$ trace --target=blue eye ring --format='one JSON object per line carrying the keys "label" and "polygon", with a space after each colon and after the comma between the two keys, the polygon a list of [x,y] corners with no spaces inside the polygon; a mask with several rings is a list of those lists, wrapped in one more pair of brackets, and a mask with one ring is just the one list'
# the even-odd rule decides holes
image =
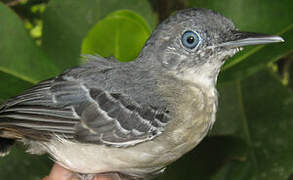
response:
{"label": "blue eye ring", "polygon": [[188,30],[184,32],[181,38],[182,45],[187,48],[192,49],[193,49],[199,46],[200,42],[201,42],[201,38],[199,34],[196,32]]}

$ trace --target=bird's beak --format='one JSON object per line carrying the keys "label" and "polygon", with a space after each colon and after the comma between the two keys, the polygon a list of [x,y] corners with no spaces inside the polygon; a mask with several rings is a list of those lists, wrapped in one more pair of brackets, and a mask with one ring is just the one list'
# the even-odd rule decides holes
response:
{"label": "bird's beak", "polygon": [[245,32],[236,31],[232,32],[231,38],[222,43],[217,46],[220,47],[229,47],[233,48],[251,45],[266,44],[271,43],[284,42],[284,40],[282,37],[274,35],[270,35],[258,33],[246,32]]}

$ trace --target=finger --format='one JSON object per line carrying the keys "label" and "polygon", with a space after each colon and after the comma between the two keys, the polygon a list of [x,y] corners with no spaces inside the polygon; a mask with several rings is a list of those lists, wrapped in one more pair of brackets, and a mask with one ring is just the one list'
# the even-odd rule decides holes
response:
{"label": "finger", "polygon": [[52,169],[48,178],[47,176],[47,179],[44,180],[72,180],[73,174],[71,171],[57,164],[55,164]]}
{"label": "finger", "polygon": [[47,176],[42,179],[43,180],[50,180],[49,177],[50,176]]}
{"label": "finger", "polygon": [[[52,169],[49,176],[43,178],[42,180],[78,180],[78,179],[75,175],[74,177],[74,173],[67,169],[57,164],[55,164]],[[92,180],[112,180],[114,179],[110,177],[112,176],[104,175],[98,175]]]}

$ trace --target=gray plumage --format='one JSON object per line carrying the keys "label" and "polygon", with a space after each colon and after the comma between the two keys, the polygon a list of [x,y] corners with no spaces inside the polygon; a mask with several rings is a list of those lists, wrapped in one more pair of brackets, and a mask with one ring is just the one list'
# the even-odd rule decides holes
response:
{"label": "gray plumage", "polygon": [[[245,33],[237,32],[232,22],[228,19],[213,11],[205,9],[189,9],[180,11],[160,24],[148,40],[136,60],[128,63],[121,63],[112,58],[105,59],[93,56],[84,56],[89,62],[79,67],[73,68],[54,78],[42,82],[26,91],[22,94],[9,100],[0,107],[0,137],[10,141],[5,142],[1,139],[3,153],[7,151],[12,139],[21,140],[30,145],[29,152],[34,153],[48,152],[61,165],[79,173],[91,174],[95,173],[116,172],[138,178],[145,178],[162,172],[165,167],[196,146],[203,138],[214,123],[217,106],[217,93],[215,88],[217,77],[224,60],[238,52],[240,46],[246,45],[281,41],[280,37],[254,34],[250,37]],[[266,41],[259,42],[259,38]]]}
{"label": "gray plumage", "polygon": [[[67,138],[72,138],[82,142],[88,142],[98,144],[104,144],[116,146],[130,146],[153,138],[160,134],[169,120],[166,105],[157,93],[153,91],[156,83],[149,74],[148,70],[131,67],[136,66],[130,63],[121,65],[115,60],[106,60],[101,58],[87,57],[92,60],[83,66],[73,69],[55,78],[43,82],[30,89],[23,94],[12,99],[2,106],[0,116],[3,120],[0,123],[1,127],[14,127],[24,131],[28,128],[35,133],[48,137],[53,133],[55,134],[66,135]],[[146,97],[157,97],[154,101]]]}

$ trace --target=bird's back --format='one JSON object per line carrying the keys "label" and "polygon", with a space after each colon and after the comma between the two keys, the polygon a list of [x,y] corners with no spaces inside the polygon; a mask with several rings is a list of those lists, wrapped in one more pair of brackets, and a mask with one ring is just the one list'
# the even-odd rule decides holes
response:
{"label": "bird's back", "polygon": [[142,142],[151,139],[160,134],[167,120],[165,114],[166,103],[155,89],[156,83],[155,79],[150,74],[149,69],[141,68],[135,63],[120,63],[113,59],[106,59],[95,57],[88,57],[89,62],[79,67],[71,69],[57,77],[44,81],[29,89],[22,94],[15,97],[9,100],[0,107],[0,137],[5,138],[1,142],[1,151],[6,152],[12,143],[13,139],[25,139],[41,141],[48,141],[54,134],[69,139],[75,139],[81,142],[86,143],[104,144],[116,146],[127,146]]}

